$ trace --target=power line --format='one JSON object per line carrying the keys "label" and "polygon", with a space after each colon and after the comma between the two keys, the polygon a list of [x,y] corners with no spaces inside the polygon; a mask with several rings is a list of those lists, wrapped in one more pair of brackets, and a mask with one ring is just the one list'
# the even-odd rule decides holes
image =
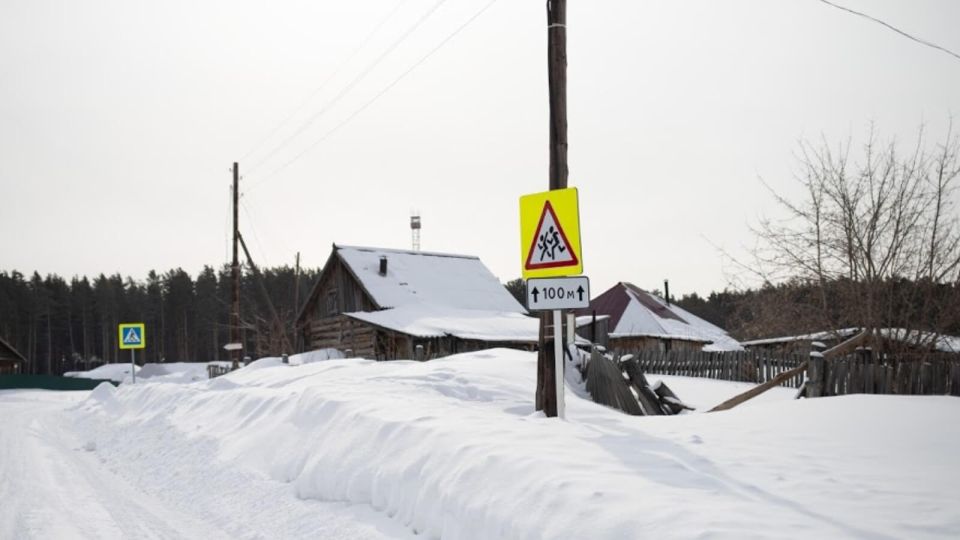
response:
{"label": "power line", "polygon": [[905,37],[923,45],[939,50],[948,54],[959,60],[960,60],[960,55],[950,50],[938,45],[914,36],[904,31],[899,29],[884,21],[867,14],[834,3],[827,0],[818,0],[823,3],[833,7],[850,13],[862,17],[886,27],[891,30]]}
{"label": "power line", "polygon": [[379,56],[355,77],[330,101],[323,106],[319,111],[312,115],[294,132],[283,140],[266,155],[247,169],[248,173],[254,171],[286,145],[305,131],[321,116],[334,106],[401,44],[448,0],[439,0],[426,12]]}
{"label": "power line", "polygon": [[346,59],[339,64],[332,74],[328,77],[303,100],[264,137],[260,140],[244,154],[239,161],[243,162],[252,154],[270,139],[325,88],[359,53],[379,31],[389,19],[393,17],[408,0],[400,0],[376,25],[361,41],[361,42],[351,53]]}
{"label": "power line", "polygon": [[267,264],[266,259],[266,252],[260,240],[256,229],[253,224],[253,219],[250,211],[245,202],[241,199],[240,205],[247,217],[249,225],[260,252],[262,258],[261,261],[261,266],[265,266]]}
{"label": "power line", "polygon": [[426,61],[491,7],[498,0],[491,0],[483,7],[451,33],[445,37],[442,41],[396,78],[346,118],[327,132],[320,138],[282,165],[257,182],[251,185],[247,192],[258,187],[281,172],[326,140],[368,108],[419,66]]}

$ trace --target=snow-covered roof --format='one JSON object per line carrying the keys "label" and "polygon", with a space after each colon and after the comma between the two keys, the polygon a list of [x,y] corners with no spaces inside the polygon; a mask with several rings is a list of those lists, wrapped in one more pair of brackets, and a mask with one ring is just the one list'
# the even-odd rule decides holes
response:
{"label": "snow-covered roof", "polygon": [[859,332],[859,328],[846,328],[837,330],[816,332],[792,336],[787,336],[768,338],[746,341],[741,344],[747,347],[762,345],[771,345],[780,344],[798,341],[823,341],[828,340],[843,339],[851,337]]}
{"label": "snow-covered roof", "polygon": [[668,305],[666,301],[629,283],[621,282],[593,300],[589,309],[606,314],[610,316],[609,337],[653,337],[661,339],[675,339],[706,343],[704,351],[742,350],[742,346],[722,329],[692,314],[673,304]]}
{"label": "snow-covered roof", "polygon": [[[594,319],[593,315],[582,315],[576,317],[575,323],[577,329],[585,327],[591,325]],[[595,318],[598,322],[599,321],[609,319],[609,315],[602,314],[597,314]]]}
{"label": "snow-covered roof", "polygon": [[885,338],[898,341],[910,345],[915,345],[919,343],[922,346],[932,345],[935,350],[939,352],[949,352],[956,353],[960,352],[960,337],[929,332],[913,330],[909,330],[901,328],[884,328],[879,330],[880,334]]}
{"label": "snow-covered roof", "polygon": [[[934,349],[939,352],[960,352],[960,337],[900,328],[879,328],[878,332],[883,338],[911,345],[919,344],[923,346],[933,345]],[[816,341],[840,339],[845,339],[853,336],[860,332],[861,328],[853,327],[792,336],[787,336],[754,340],[742,342],[744,346],[774,345],[802,341]]]}
{"label": "snow-covered roof", "polygon": [[349,317],[395,331],[423,338],[449,336],[453,336],[463,339],[497,342],[523,342],[534,343],[538,341],[539,319],[515,312],[491,311],[460,309],[443,306],[420,303],[380,311],[347,313]]}
{"label": "snow-covered roof", "polygon": [[[477,257],[473,256],[348,246],[335,246],[336,252],[380,308],[394,308],[416,304],[425,304],[463,309],[518,313],[527,312]],[[379,275],[381,257],[386,257],[387,265],[386,275]]]}

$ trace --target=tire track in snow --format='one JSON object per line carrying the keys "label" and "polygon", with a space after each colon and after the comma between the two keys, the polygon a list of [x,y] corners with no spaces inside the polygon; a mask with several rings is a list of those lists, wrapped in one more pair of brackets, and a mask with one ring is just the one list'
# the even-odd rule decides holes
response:
{"label": "tire track in snow", "polygon": [[93,539],[132,538],[155,539],[202,537],[210,539],[229,538],[224,533],[193,516],[170,509],[154,497],[130,485],[103,465],[93,453],[83,448],[66,422],[64,410],[67,405],[86,394],[77,392],[67,394],[58,392],[0,392],[0,501],[0,538],[88,538]]}

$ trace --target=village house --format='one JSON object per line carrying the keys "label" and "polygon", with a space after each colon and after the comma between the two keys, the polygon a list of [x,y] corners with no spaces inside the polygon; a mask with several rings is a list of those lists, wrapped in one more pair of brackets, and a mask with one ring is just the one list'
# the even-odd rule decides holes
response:
{"label": "village house", "polygon": [[[596,337],[596,341],[613,351],[627,353],[653,349],[665,352],[673,350],[712,351],[743,350],[742,346],[724,330],[702,319],[663,299],[626,282],[620,282],[592,300],[589,307],[577,312],[578,334],[588,339]],[[594,315],[597,322],[593,323]]]}
{"label": "village house", "polygon": [[0,374],[13,374],[22,373],[25,369],[27,361],[25,357],[17,351],[14,347],[0,337]]}
{"label": "village house", "polygon": [[349,355],[381,360],[404,359],[429,359],[457,353],[497,347],[507,347],[534,350],[538,337],[538,319],[528,316],[526,311],[477,257],[473,256],[361,247],[335,245],[310,295],[299,313],[297,327],[306,350],[333,348]]}

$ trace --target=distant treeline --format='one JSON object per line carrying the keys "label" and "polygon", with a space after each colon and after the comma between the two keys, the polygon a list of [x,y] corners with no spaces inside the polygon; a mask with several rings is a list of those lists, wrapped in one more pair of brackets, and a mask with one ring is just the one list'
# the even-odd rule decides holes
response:
{"label": "distant treeline", "polygon": [[[144,282],[119,276],[75,277],[68,281],[56,275],[41,276],[36,272],[29,278],[18,272],[0,272],[0,336],[31,361],[25,372],[52,373],[83,369],[102,363],[129,361],[129,351],[119,351],[117,325],[123,322],[142,322],[146,324],[146,349],[137,352],[138,362],[205,361],[228,358],[223,346],[229,341],[230,269],[226,266],[218,272],[207,265],[195,279],[179,268],[161,274],[151,271]],[[254,274],[244,272],[241,282],[241,314],[243,339],[247,354],[257,355],[279,352],[280,338]],[[261,270],[263,285],[291,339],[290,331],[299,308],[319,274],[319,270],[301,270],[299,281],[299,298],[295,298],[297,278],[295,269],[285,266]]]}
{"label": "distant treeline", "polygon": [[[208,266],[195,279],[179,268],[161,274],[151,271],[144,282],[119,276],[73,277],[69,282],[56,275],[25,277],[22,273],[0,271],[0,335],[31,361],[25,372],[56,373],[87,368],[104,363],[129,361],[129,353],[119,350],[117,326],[124,321],[146,323],[146,349],[137,352],[138,362],[206,361],[229,358],[222,346],[229,342],[230,270],[226,266],[217,271]],[[860,283],[838,280],[821,284],[796,281],[749,290],[713,292],[705,298],[693,293],[674,300],[682,308],[721,327],[740,340],[787,335],[864,325],[863,320],[871,320],[876,327],[893,327],[960,335],[960,285],[885,279],[870,284],[868,290]],[[241,330],[245,353],[256,357],[285,351],[281,336],[282,330],[295,348],[294,319],[320,273],[319,269],[301,270],[298,299],[294,297],[298,279],[292,267],[262,269],[263,285],[276,309],[283,328],[277,328],[254,275],[245,271],[241,281]],[[866,293],[883,299],[875,304],[881,309],[866,319],[859,308]],[[507,289],[522,299],[522,280],[506,283]]]}

